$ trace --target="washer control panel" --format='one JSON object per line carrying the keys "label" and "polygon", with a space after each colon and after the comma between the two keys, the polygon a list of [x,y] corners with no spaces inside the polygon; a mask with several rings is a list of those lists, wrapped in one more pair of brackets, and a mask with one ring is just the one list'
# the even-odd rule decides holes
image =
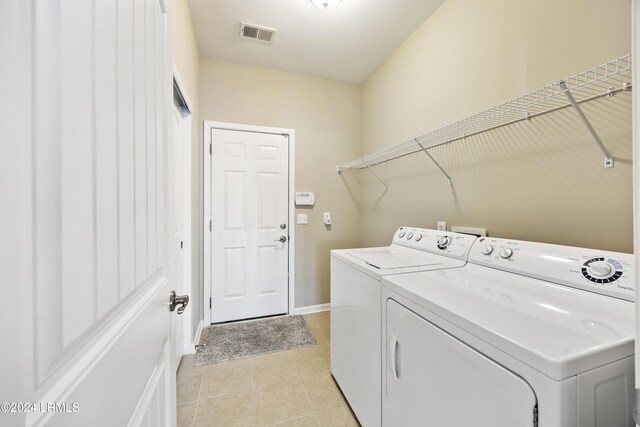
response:
{"label": "washer control panel", "polygon": [[451,257],[459,259],[466,260],[473,243],[477,238],[476,236],[452,232],[445,232],[436,230],[402,226],[394,233],[393,244]]}
{"label": "washer control panel", "polygon": [[515,240],[483,237],[475,242],[469,254],[469,262],[547,281],[635,302],[634,264],[632,254],[610,252],[590,249]]}

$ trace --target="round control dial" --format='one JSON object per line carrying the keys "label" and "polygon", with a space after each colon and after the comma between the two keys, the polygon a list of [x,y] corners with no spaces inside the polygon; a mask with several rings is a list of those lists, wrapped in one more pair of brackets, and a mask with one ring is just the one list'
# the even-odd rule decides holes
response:
{"label": "round control dial", "polygon": [[403,238],[405,236],[405,232],[404,231],[400,231],[398,234],[399,239],[400,238]]}
{"label": "round control dial", "polygon": [[513,253],[512,249],[508,248],[501,248],[500,252],[499,253],[500,257],[504,259],[507,259],[511,257]]}
{"label": "round control dial", "polygon": [[413,234],[412,232],[408,232],[406,237],[408,241],[409,240],[413,238]]}
{"label": "round control dial", "polygon": [[595,277],[605,277],[609,276],[612,270],[611,265],[604,261],[596,261],[589,264],[588,269],[590,274]]}
{"label": "round control dial", "polygon": [[581,269],[582,275],[590,281],[596,283],[609,283],[613,282],[621,277],[623,273],[623,266],[618,261],[611,259],[606,259],[602,257],[598,257],[590,259],[584,263]]}
{"label": "round control dial", "polygon": [[450,244],[452,240],[450,236],[442,235],[444,236],[439,237],[438,241],[437,242],[437,247],[440,249],[446,249]]}
{"label": "round control dial", "polygon": [[421,234],[416,234],[414,238],[415,241],[420,241],[422,239],[423,235]]}
{"label": "round control dial", "polygon": [[493,246],[489,245],[484,245],[481,250],[481,252],[485,255],[490,255],[493,251]]}

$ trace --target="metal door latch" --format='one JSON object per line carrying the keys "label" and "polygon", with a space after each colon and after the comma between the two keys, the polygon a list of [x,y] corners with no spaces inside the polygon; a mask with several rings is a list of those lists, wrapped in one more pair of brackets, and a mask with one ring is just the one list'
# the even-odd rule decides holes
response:
{"label": "metal door latch", "polygon": [[175,311],[177,306],[181,306],[177,310],[177,314],[182,315],[187,306],[189,302],[189,295],[184,295],[178,296],[175,291],[171,291],[170,297],[169,306],[171,312]]}

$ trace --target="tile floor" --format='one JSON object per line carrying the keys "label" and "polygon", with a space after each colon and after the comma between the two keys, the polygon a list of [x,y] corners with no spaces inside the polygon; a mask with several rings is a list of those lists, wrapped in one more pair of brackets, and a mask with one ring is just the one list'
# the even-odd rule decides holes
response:
{"label": "tile floor", "polygon": [[329,325],[330,313],[326,311],[303,316],[319,343],[312,346],[196,367],[193,355],[183,357],[177,376],[178,427],[241,426],[334,427],[359,425],[334,382],[329,369]]}

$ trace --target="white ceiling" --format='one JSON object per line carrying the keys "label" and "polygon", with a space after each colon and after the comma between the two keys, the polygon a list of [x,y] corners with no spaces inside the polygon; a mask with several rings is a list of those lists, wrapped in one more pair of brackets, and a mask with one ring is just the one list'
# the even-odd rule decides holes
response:
{"label": "white ceiling", "polygon": [[[445,0],[343,0],[334,8],[326,11],[318,8],[309,0],[189,0],[190,7],[200,53],[204,57],[276,69],[354,83],[361,83]],[[239,26],[241,21],[278,30],[272,45],[267,45],[241,38]]]}

